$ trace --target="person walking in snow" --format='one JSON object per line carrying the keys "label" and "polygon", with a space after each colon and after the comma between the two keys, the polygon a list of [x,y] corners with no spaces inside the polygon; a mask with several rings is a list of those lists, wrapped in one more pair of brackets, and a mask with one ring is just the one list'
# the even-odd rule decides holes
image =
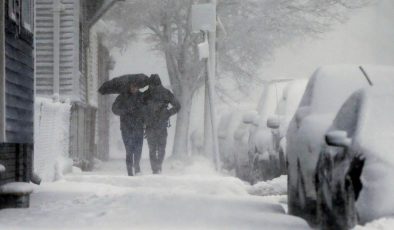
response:
{"label": "person walking in snow", "polygon": [[[160,78],[158,74],[152,74],[149,79],[149,89],[144,94],[144,102],[146,106],[146,110],[145,123],[146,127],[145,132],[149,148],[149,154],[151,166],[153,174],[159,174],[162,170],[162,165],[165,155],[165,151],[167,139],[167,129],[169,125],[169,118],[180,110],[180,104],[171,91],[162,86]],[[171,104],[172,108],[169,108],[169,104]]]}
{"label": "person walking in snow", "polygon": [[130,83],[129,88],[118,96],[112,106],[113,113],[120,116],[120,125],[122,137],[126,150],[126,161],[127,171],[129,176],[140,173],[140,162],[142,150],[144,131],[144,112],[143,93],[139,91],[139,88],[145,87],[137,83]]}

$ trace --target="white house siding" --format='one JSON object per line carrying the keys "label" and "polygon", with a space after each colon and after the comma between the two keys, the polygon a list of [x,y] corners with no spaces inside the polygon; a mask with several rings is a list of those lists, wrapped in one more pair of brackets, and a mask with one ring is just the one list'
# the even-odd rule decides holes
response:
{"label": "white house siding", "polygon": [[79,52],[79,33],[80,25],[79,16],[80,0],[36,0],[35,20],[36,38],[36,57],[35,61],[36,71],[36,93],[40,96],[51,96],[58,93],[62,99],[69,99],[72,101],[83,101],[82,94],[80,89]]}

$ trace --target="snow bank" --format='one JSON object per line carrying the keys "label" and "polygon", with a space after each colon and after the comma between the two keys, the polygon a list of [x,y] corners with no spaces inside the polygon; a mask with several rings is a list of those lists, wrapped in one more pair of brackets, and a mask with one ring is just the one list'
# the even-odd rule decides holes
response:
{"label": "snow bank", "polygon": [[16,194],[20,195],[29,194],[33,192],[33,190],[34,186],[28,183],[22,182],[11,182],[13,183],[8,183],[1,186],[0,187],[0,194]]}
{"label": "snow bank", "polygon": [[35,138],[34,171],[45,181],[53,181],[61,178],[64,173],[71,171],[72,163],[71,159],[68,158],[69,154],[69,139],[70,117],[71,104],[67,103],[54,102],[53,100],[44,98],[37,97],[35,100],[35,132],[34,134]]}
{"label": "snow bank", "polygon": [[387,218],[382,218],[371,222],[366,224],[365,226],[361,226],[361,225],[355,227],[353,230],[392,230],[394,227],[394,217],[391,217]]}
{"label": "snow bank", "polygon": [[6,169],[4,165],[0,164],[0,173],[2,173],[6,171]]}
{"label": "snow bank", "polygon": [[287,193],[287,176],[283,175],[281,176],[268,181],[263,181],[255,184],[248,189],[248,192],[253,195],[263,196],[282,195],[286,195]]}

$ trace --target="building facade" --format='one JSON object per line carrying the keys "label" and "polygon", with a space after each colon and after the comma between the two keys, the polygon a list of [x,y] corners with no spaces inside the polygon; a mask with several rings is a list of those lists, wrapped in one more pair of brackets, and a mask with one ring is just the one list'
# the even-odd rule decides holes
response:
{"label": "building facade", "polygon": [[90,170],[93,165],[93,159],[97,154],[98,131],[97,133],[98,117],[98,102],[97,88],[99,80],[99,70],[97,66],[99,61],[98,46],[94,46],[98,49],[92,53],[92,35],[97,33],[91,30],[93,26],[106,10],[116,2],[113,0],[36,0],[35,20],[36,40],[36,57],[35,61],[36,73],[36,96],[44,97],[71,104],[70,117],[69,144],[69,153],[75,164],[85,170]]}
{"label": "building facade", "polygon": [[[34,41],[33,24],[33,0],[3,0],[0,4],[0,84],[0,186],[6,186],[11,183],[16,182],[30,182],[33,165],[32,161],[33,157],[34,113],[34,50],[33,39]],[[11,207],[24,207],[28,206],[28,194],[20,196],[13,194],[4,194],[0,193],[0,208]]]}

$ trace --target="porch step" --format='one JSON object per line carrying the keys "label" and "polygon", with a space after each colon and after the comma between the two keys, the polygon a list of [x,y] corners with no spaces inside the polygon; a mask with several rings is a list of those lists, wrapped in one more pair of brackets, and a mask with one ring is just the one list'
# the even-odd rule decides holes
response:
{"label": "porch step", "polygon": [[9,208],[27,208],[29,207],[30,195],[33,191],[33,185],[30,184],[25,182],[11,182],[13,183],[8,183],[1,186],[0,187],[0,209]]}

